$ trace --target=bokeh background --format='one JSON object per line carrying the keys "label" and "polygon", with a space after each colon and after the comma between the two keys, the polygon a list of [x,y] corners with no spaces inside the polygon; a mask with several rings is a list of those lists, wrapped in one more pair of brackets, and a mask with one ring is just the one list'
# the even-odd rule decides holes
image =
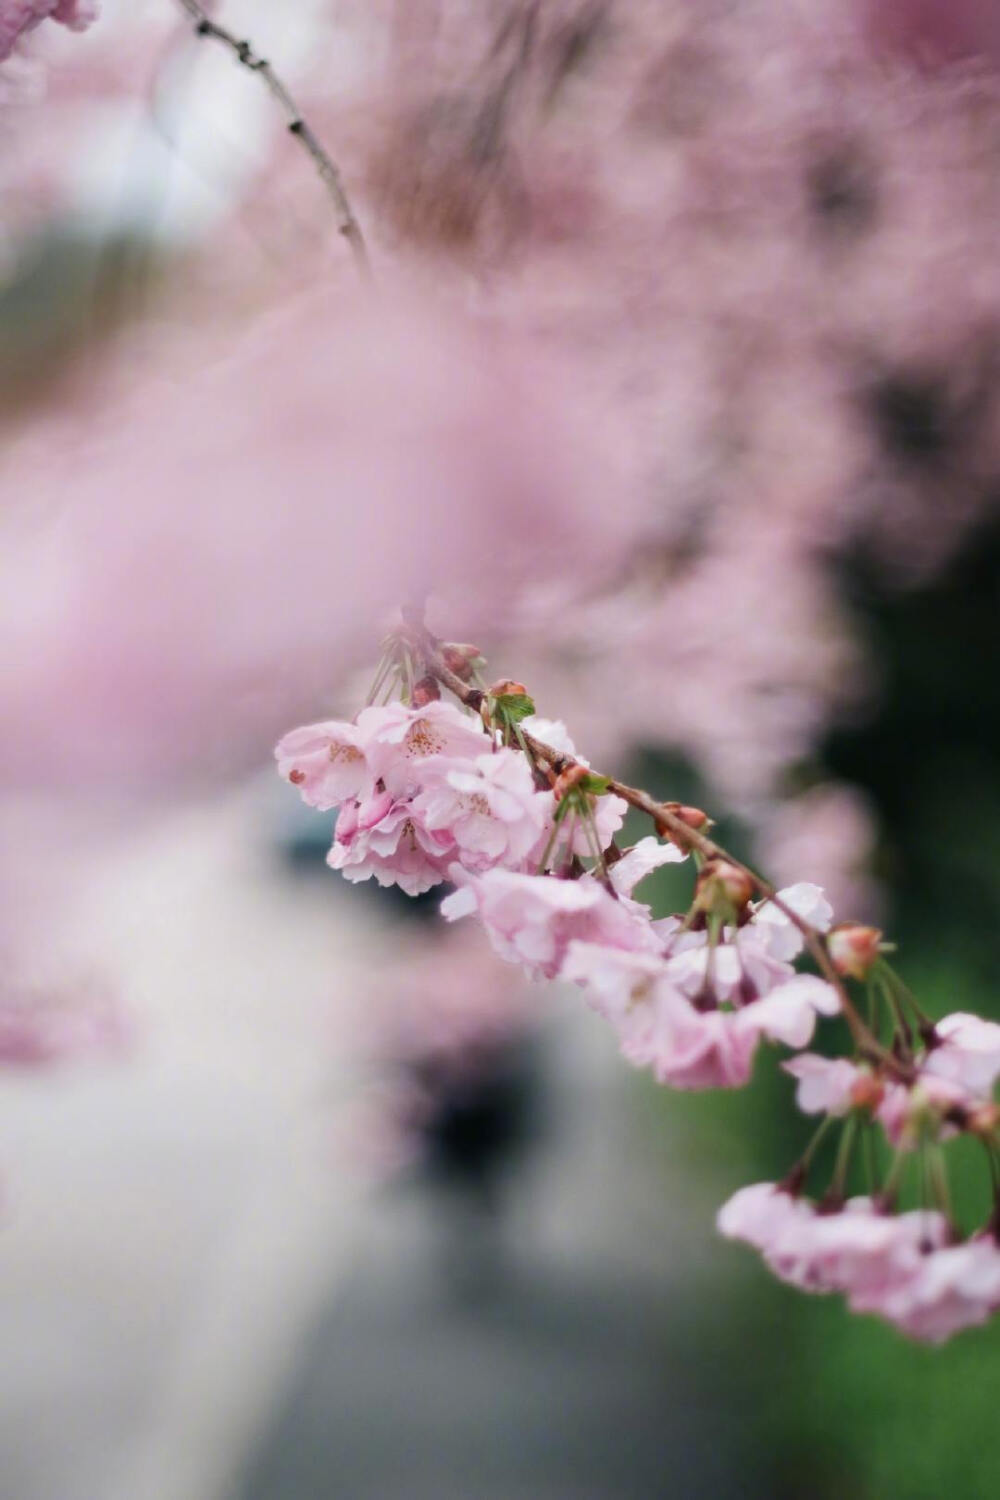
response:
{"label": "bokeh background", "polygon": [[[321,185],[258,79],[192,27],[173,0],[105,0],[85,33],[41,22],[0,65],[0,624],[3,628],[0,1107],[3,1491],[21,1500],[455,1500],[988,1496],[1000,1480],[1000,1332],[989,1326],[927,1351],[828,1299],[798,1297],[713,1233],[715,1206],[741,1183],[783,1174],[805,1133],[772,1055],[742,1093],[676,1097],[631,1074],[575,995],[522,986],[475,937],[441,926],[436,900],[346,885],[324,867],[331,819],[306,812],[271,770],[271,745],[292,724],[358,707],[394,605],[427,589],[432,624],[524,682],[595,763],[718,815],[723,839],[782,880],[820,880],[841,915],[884,924],[926,1008],[993,1014],[1000,911],[1000,286],[1000,14],[992,0],[395,0],[230,0],[208,9],[275,64],[338,163],[371,251],[372,284],[358,278]],[[653,898],[665,914],[682,901],[675,872],[659,872]]]}

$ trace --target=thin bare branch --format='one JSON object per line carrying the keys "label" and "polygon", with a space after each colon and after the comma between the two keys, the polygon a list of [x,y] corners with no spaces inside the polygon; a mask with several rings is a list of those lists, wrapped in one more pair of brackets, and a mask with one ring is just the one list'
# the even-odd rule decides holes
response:
{"label": "thin bare branch", "polygon": [[334,207],[338,229],[349,245],[359,270],[366,279],[371,277],[371,266],[365,239],[353,211],[336,164],[304,117],[290,91],[268,62],[256,52],[252,45],[212,19],[197,0],[176,0],[188,17],[197,36],[215,41],[228,49],[243,67],[258,75],[285,115],[288,129],[297,139],[311,159]]}

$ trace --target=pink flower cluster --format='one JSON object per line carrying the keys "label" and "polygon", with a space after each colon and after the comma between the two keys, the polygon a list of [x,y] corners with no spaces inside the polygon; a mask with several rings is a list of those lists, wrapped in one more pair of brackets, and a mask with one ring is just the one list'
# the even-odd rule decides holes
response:
{"label": "pink flower cluster", "polygon": [[877,1078],[868,1064],[804,1053],[782,1065],[798,1082],[796,1100],[803,1113],[845,1116],[854,1108],[867,1108],[880,1123],[893,1146],[916,1150],[924,1138],[957,1133],[955,1123],[990,1108],[993,1090],[1000,1073],[1000,1025],[967,1013],[953,1013],[934,1024],[931,1045],[914,1058],[914,1079],[905,1082]]}
{"label": "pink flower cluster", "polygon": [[[1000,1192],[988,1223],[964,1240],[952,1220],[942,1144],[961,1131],[980,1140],[1000,1181],[1000,1110],[991,1098],[1000,1073],[1000,1025],[961,1011],[932,1024],[885,960],[881,931],[856,923],[833,924],[833,910],[820,887],[803,881],[777,891],[703,835],[708,819],[700,810],[660,802],[596,774],[577,755],[562,726],[524,714],[531,701],[518,683],[471,690],[469,649],[442,646],[421,627],[406,627],[396,642],[412,702],[366,707],[352,723],[332,721],[294,730],[277,747],[279,770],[316,809],[340,808],[329,864],[352,880],[375,879],[416,894],[447,880],[455,887],[440,908],[449,922],[476,915],[497,954],[534,978],[563,980],[581,987],[591,1007],[611,1024],[625,1059],[677,1089],[735,1088],[747,1084],[762,1040],[797,1051],[787,1063],[803,1113],[824,1116],[813,1142],[783,1184],[763,1183],[738,1191],[719,1214],[720,1232],[755,1246],[778,1277],[807,1291],[841,1291],[854,1311],[877,1313],[911,1336],[936,1343],[1000,1310]],[[633,892],[657,868],[688,861],[695,871],[688,911],[659,920]],[[816,1145],[831,1123],[842,1131],[832,1182],[818,1204],[803,1195]],[[829,1058],[807,1051],[819,1018],[844,1014],[856,1049],[851,1057]],[[651,816],[657,832],[624,849],[616,841],[629,803]],[[867,1134],[872,1175],[868,1196],[850,1195],[853,1149]],[[915,1161],[920,1184],[920,1209],[895,1211],[907,1171]],[[436,697],[439,680],[452,689],[469,713]],[[867,1023],[852,998],[851,985],[863,986],[870,1014]],[[820,973],[796,970],[806,947]],[[877,1163],[890,1146],[893,1160],[883,1176]]]}
{"label": "pink flower cluster", "polygon": [[[586,848],[582,819],[566,819],[557,829],[554,791],[539,788],[523,754],[500,744],[479,719],[437,699],[417,709],[396,702],[364,709],[353,724],[333,720],[296,729],[282,739],[276,750],[279,773],[298,787],[305,802],[319,810],[340,809],[328,863],[353,882],[375,878],[381,886],[395,885],[415,896],[448,879],[477,881],[492,877],[531,882],[548,849],[566,859]],[[600,797],[590,820],[597,843],[605,850],[622,822],[625,806],[619,797]]]}
{"label": "pink flower cluster", "polygon": [[[646,837],[607,869],[563,880],[543,867],[555,830],[555,792],[538,788],[525,756],[488,736],[480,720],[439,699],[414,709],[397,702],[363,709],[353,723],[332,720],[292,730],[276,747],[278,769],[316,809],[341,808],[327,863],[351,880],[374,879],[416,895],[447,879],[458,887],[441,905],[447,921],[478,914],[497,954],[537,978],[560,978],[582,986],[592,1007],[613,1024],[627,1060],[679,1089],[736,1088],[747,1083],[761,1038],[800,1048],[811,1040],[818,1016],[835,1015],[841,1006],[832,984],[793,969],[803,936],[777,903],[760,903],[742,926],[697,930],[679,917],[653,922],[649,907],[633,899],[633,887],[656,867],[686,858],[677,845]],[[780,892],[781,905],[825,929],[833,916],[820,888],[802,883]],[[616,795],[591,798],[593,847],[605,851],[622,822],[626,805]],[[579,818],[561,843],[561,858],[587,855],[589,834]],[[544,729],[563,753],[574,753],[562,727],[528,717],[528,729]]]}
{"label": "pink flower cluster", "polygon": [[96,0],[0,0],[0,63],[8,58],[21,37],[47,19],[57,21],[72,30],[82,31],[96,19],[98,8]]}
{"label": "pink flower cluster", "polygon": [[[819,1207],[798,1194],[795,1174],[784,1184],[762,1183],[739,1190],[719,1212],[719,1231],[757,1247],[776,1276],[805,1290],[843,1292],[853,1311],[878,1314],[911,1336],[937,1344],[963,1328],[984,1322],[1000,1305],[1000,1240],[996,1213],[987,1228],[962,1243],[941,1211],[890,1212],[890,1199],[856,1198],[843,1201],[835,1190]],[[782,1065],[797,1081],[797,1102],[802,1112],[879,1122],[902,1164],[906,1153],[939,1151],[939,1142],[967,1127],[988,1138],[996,1123],[991,1094],[1000,1075],[1000,1025],[966,1013],[954,1013],[929,1028],[926,1046],[914,1056],[910,1079],[892,1079],[867,1063],[804,1053]]]}
{"label": "pink flower cluster", "polygon": [[[737,1087],[747,1083],[761,1038],[800,1048],[812,1038],[817,1016],[836,1014],[840,1002],[831,984],[793,969],[803,938],[787,914],[772,902],[758,906],[743,926],[696,930],[677,917],[654,923],[649,908],[631,897],[634,887],[657,867],[687,857],[675,844],[647,837],[610,867],[605,881],[595,871],[564,879],[542,867],[556,831],[554,792],[538,788],[525,756],[486,735],[481,721],[446,703],[435,700],[418,709],[396,703],[363,709],[354,723],[330,721],[293,730],[277,746],[278,771],[298,788],[306,803],[321,810],[340,808],[329,864],[354,882],[373,878],[415,896],[448,879],[458,887],[441,906],[449,922],[476,913],[497,953],[535,977],[564,979],[582,986],[592,1007],[613,1024],[625,1058],[678,1088]],[[779,893],[780,904],[824,928],[833,915],[819,888],[804,883]],[[596,847],[605,852],[621,824],[626,805],[616,796],[591,798]],[[554,847],[577,859],[589,852],[581,818]],[[573,750],[561,727],[528,718],[527,727],[544,729],[566,754]]]}
{"label": "pink flower cluster", "polygon": [[964,1328],[985,1322],[1000,1306],[1000,1245],[989,1231],[962,1243],[953,1243],[948,1221],[935,1210],[890,1214],[869,1197],[851,1199],[831,1213],[775,1183],[763,1182],[739,1190],[721,1209],[717,1224],[722,1235],[745,1241],[760,1250],[775,1275],[805,1291],[844,1293],[853,1311],[879,1314],[911,1336],[937,1344]]}
{"label": "pink flower cluster", "polygon": [[[756,1049],[762,1037],[799,1048],[811,1040],[817,1015],[832,1015],[840,1008],[837,994],[827,982],[810,975],[796,975],[790,961],[802,942],[789,919],[767,903],[754,912],[745,926],[724,930],[713,943],[707,930],[693,931],[677,917],[654,923],[647,907],[630,898],[635,883],[658,865],[683,858],[677,847],[647,837],[610,870],[610,890],[590,873],[573,882],[495,871],[472,880],[445,900],[442,910],[450,920],[477,911],[496,952],[539,976],[564,979],[581,985],[591,1006],[614,1026],[624,1055],[633,1065],[650,1068],[660,1082],[687,1089],[740,1086],[748,1082]],[[815,906],[823,901],[817,888],[802,886],[780,894],[784,902]]]}

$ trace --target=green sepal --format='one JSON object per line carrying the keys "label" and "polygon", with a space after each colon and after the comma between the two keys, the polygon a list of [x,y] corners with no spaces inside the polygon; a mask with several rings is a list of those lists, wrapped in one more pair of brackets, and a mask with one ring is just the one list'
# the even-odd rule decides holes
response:
{"label": "green sepal", "polygon": [[608,793],[611,786],[611,778],[589,772],[586,776],[578,785],[578,790],[594,796],[600,796]]}
{"label": "green sepal", "polygon": [[526,694],[504,694],[490,699],[492,710],[492,716],[512,724],[520,723],[524,719],[535,714],[536,708],[533,700]]}

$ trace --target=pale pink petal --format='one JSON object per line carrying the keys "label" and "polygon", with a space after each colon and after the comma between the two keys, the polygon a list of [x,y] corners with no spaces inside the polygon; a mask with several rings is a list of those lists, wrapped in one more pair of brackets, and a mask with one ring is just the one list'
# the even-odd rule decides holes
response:
{"label": "pale pink petal", "polygon": [[808,1114],[823,1113],[843,1116],[852,1106],[852,1092],[859,1078],[872,1076],[866,1070],[843,1058],[830,1059],[810,1052],[782,1062],[782,1069],[797,1079],[796,1102],[801,1111]]}
{"label": "pale pink petal", "polygon": [[840,1000],[833,986],[813,975],[798,975],[762,999],[752,1003],[737,1013],[736,1023],[739,1028],[795,1048],[804,1047],[813,1035],[817,1015],[832,1016],[840,1011]]}
{"label": "pale pink petal", "polygon": [[631,895],[635,887],[648,875],[665,864],[681,862],[688,856],[673,843],[658,840],[652,834],[642,839],[626,852],[622,858],[611,867],[610,880],[620,894]]}

